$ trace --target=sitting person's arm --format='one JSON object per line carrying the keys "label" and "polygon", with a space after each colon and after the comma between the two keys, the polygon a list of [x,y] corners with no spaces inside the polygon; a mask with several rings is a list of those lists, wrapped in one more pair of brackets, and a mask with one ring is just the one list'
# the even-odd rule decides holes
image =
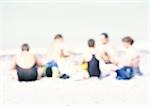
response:
{"label": "sitting person's arm", "polygon": [[62,45],[61,52],[61,57],[68,57],[72,55],[76,54],[73,49],[63,46]]}
{"label": "sitting person's arm", "polygon": [[45,58],[46,60],[50,58],[51,58],[51,53],[50,55],[51,51],[51,47],[49,47],[45,54]]}
{"label": "sitting person's arm", "polygon": [[106,52],[102,52],[104,53],[101,53],[101,58],[105,63],[109,63],[110,62],[110,58],[108,54]]}
{"label": "sitting person's arm", "polygon": [[139,66],[140,56],[136,51],[132,50],[133,51],[128,51],[125,56],[124,54],[121,58],[120,56],[119,65],[120,67],[127,66],[131,66],[136,67],[134,66]]}
{"label": "sitting person's arm", "polygon": [[64,49],[61,49],[61,55],[60,53],[61,57],[69,57],[70,56],[70,52]]}
{"label": "sitting person's arm", "polygon": [[132,67],[136,68],[139,67],[140,61],[140,54],[138,53],[137,52],[131,60],[131,63]]}
{"label": "sitting person's arm", "polygon": [[43,62],[36,56],[35,55],[35,60],[37,65],[40,67],[44,66]]}
{"label": "sitting person's arm", "polygon": [[11,60],[10,68],[11,70],[15,70],[16,68],[16,57],[17,56],[13,57],[12,62]]}

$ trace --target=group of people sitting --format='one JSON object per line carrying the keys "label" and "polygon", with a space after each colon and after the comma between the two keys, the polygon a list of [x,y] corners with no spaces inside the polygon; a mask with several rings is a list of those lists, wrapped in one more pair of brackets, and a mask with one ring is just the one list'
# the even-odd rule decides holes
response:
{"label": "group of people sitting", "polygon": [[36,54],[30,53],[30,49],[29,44],[25,43],[21,45],[21,53],[13,57],[11,64],[11,73],[13,78],[19,81],[33,81],[38,80],[44,77],[60,78],[65,79],[73,78],[80,79],[87,79],[93,77],[99,78],[103,78],[108,77],[115,73],[116,75],[116,79],[121,80],[128,80],[132,78],[136,75],[143,75],[143,74],[140,70],[139,66],[140,60],[140,56],[138,52],[133,46],[134,40],[130,36],[126,36],[122,39],[122,43],[125,48],[124,52],[120,55],[118,55],[118,52],[114,45],[109,41],[109,37],[107,33],[101,33],[99,36],[100,41],[101,45],[97,45],[95,40],[93,39],[89,39],[87,43],[87,48],[85,52],[80,57],[75,60],[75,62],[71,61],[75,58],[76,53],[72,50],[67,48],[64,44],[64,39],[62,35],[60,34],[55,35],[53,41],[44,57],[44,59],[39,58]]}

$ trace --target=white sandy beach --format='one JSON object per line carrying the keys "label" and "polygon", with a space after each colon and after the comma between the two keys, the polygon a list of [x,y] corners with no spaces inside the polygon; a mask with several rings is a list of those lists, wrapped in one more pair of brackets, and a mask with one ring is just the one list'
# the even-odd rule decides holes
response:
{"label": "white sandy beach", "polygon": [[4,94],[3,103],[6,104],[60,104],[70,105],[75,104],[124,104],[129,105],[133,104],[137,105],[142,104],[146,104],[148,98],[147,97],[147,82],[145,78],[138,78],[130,81],[118,81],[111,79],[98,80],[96,79],[90,79],[85,81],[81,81],[63,80],[43,79],[40,81],[27,83],[23,83],[15,82],[11,81],[9,84],[5,83]]}
{"label": "white sandy beach", "polygon": [[[3,90],[3,96],[1,95],[2,99],[1,102],[5,105],[28,105],[49,105],[47,104],[54,105],[66,106],[83,105],[107,105],[114,106],[112,105],[122,106],[120,105],[129,106],[146,106],[148,101],[149,91],[149,86],[148,79],[150,74],[149,70],[148,65],[149,64],[146,58],[143,58],[142,61],[141,67],[145,75],[142,77],[136,77],[133,79],[129,81],[119,81],[114,78],[116,76],[112,76],[104,79],[99,80],[94,78],[93,79],[78,81],[70,80],[72,79],[66,80],[47,78],[45,78],[38,81],[32,82],[27,82],[29,83],[23,82],[21,83],[11,79],[7,70],[3,71],[3,83],[2,92]],[[4,64],[4,69],[8,69],[5,67],[7,67],[9,62],[7,60]]]}

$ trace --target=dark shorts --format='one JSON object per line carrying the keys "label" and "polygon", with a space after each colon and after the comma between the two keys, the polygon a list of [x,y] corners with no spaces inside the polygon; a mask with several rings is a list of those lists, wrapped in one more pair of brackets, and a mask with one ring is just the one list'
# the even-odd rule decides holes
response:
{"label": "dark shorts", "polygon": [[20,67],[17,67],[17,73],[19,82],[20,81],[33,81],[37,80],[38,75],[37,68],[35,67],[30,68],[32,69],[24,69]]}
{"label": "dark shorts", "polygon": [[117,75],[116,78],[116,79],[121,80],[128,80],[134,77],[134,73],[132,67],[126,66],[118,70],[116,70]]}
{"label": "dark shorts", "polygon": [[55,61],[51,61],[47,63],[46,66],[45,75],[44,76],[48,77],[52,77],[52,67],[57,67],[58,69],[58,65]]}

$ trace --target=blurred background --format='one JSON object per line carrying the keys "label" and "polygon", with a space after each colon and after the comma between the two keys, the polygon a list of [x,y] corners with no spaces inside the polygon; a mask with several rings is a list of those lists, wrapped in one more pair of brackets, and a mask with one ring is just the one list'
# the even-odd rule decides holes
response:
{"label": "blurred background", "polygon": [[39,49],[48,47],[55,34],[60,33],[64,35],[66,43],[72,47],[81,48],[85,46],[87,39],[92,37],[97,38],[101,32],[107,32],[110,36],[110,38],[115,44],[120,45],[121,43],[120,39],[125,36],[128,35],[132,36],[136,41],[138,45],[143,47],[148,44],[148,7],[147,0],[127,0],[126,2],[122,2],[122,0],[101,0],[98,2],[97,0],[86,2],[85,0],[79,1],[80,0],[75,1],[73,0],[69,1],[65,0],[62,1],[58,0],[54,1],[54,0],[49,1],[45,0],[41,1],[30,0],[11,0],[13,1],[5,0],[1,0],[0,5],[0,50],[18,49],[22,43],[26,42],[30,44],[33,49]]}

